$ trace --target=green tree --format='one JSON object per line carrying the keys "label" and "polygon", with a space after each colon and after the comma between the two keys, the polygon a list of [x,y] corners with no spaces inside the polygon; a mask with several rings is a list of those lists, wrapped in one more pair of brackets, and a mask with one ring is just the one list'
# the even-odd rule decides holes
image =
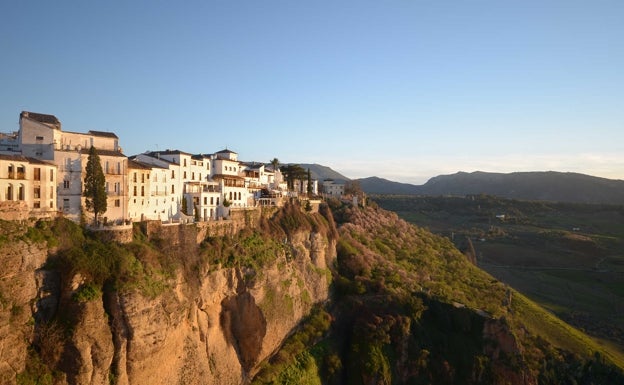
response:
{"label": "green tree", "polygon": [[357,180],[353,180],[345,183],[344,191],[345,195],[361,196],[363,192],[359,181]]}
{"label": "green tree", "polygon": [[182,207],[181,209],[183,214],[188,215],[188,205],[186,197],[183,197],[182,202]]}
{"label": "green tree", "polygon": [[105,177],[102,168],[99,156],[95,147],[92,146],[89,151],[84,182],[83,196],[86,198],[85,202],[87,211],[94,212],[94,223],[98,224],[98,215],[107,211],[107,195],[105,187]]}
{"label": "green tree", "polygon": [[270,162],[273,168],[273,171],[276,172],[278,170],[279,162],[278,158],[273,158]]}
{"label": "green tree", "polygon": [[307,174],[305,169],[300,166],[301,165],[295,164],[290,164],[281,167],[280,169],[284,176],[287,183],[287,188],[294,191],[294,184],[295,180],[301,181],[305,180]]}

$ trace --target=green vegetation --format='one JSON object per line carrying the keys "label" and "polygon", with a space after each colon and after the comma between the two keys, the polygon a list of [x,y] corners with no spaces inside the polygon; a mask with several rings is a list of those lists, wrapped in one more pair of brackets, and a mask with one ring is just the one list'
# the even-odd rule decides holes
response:
{"label": "green vegetation", "polygon": [[93,283],[88,283],[79,288],[73,295],[73,299],[78,302],[87,302],[101,297],[102,293],[101,289]]}
{"label": "green vegetation", "polygon": [[602,340],[616,342],[624,352],[624,313],[621,305],[624,301],[624,284],[620,276],[624,270],[624,206],[518,201],[482,195],[463,198],[451,197],[378,196],[373,199],[382,207],[397,212],[402,218],[453,240],[455,246],[467,253],[469,249],[468,238],[473,246],[476,263],[495,277],[515,288],[571,324]]}
{"label": "green vegetation", "polygon": [[[253,384],[431,384],[495,384],[522,379],[542,384],[577,383],[624,383],[624,356],[596,342],[472,264],[455,246],[451,240],[400,220],[396,214],[375,207],[359,208],[331,200],[315,214],[309,214],[295,202],[277,211],[272,218],[262,218],[255,229],[248,229],[222,237],[208,237],[197,247],[195,227],[167,228],[171,235],[146,235],[139,225],[135,227],[133,242],[124,245],[102,241],[98,236],[64,219],[38,223],[30,230],[14,228],[6,223],[8,241],[19,238],[29,243],[47,243],[54,246],[54,255],[50,256],[46,268],[58,270],[64,278],[79,273],[83,281],[69,305],[78,307],[116,291],[135,290],[150,298],[167,295],[171,282],[182,273],[191,290],[198,289],[203,275],[218,266],[236,268],[246,282],[252,285],[263,273],[263,269],[279,260],[283,272],[287,261],[303,252],[292,247],[289,241],[305,232],[321,232],[337,243],[337,261],[332,267],[331,303],[317,307],[301,322],[271,359],[262,363]],[[31,359],[26,370],[18,377],[22,384],[53,383],[55,366],[61,358],[63,342],[72,329],[72,317],[58,317],[50,322],[37,324]],[[276,286],[265,288],[265,299],[258,304],[266,320],[279,318],[280,314],[291,313],[298,302],[312,302],[302,278],[285,274]],[[545,254],[572,244],[576,250],[604,250],[620,240],[617,233],[582,233],[544,226],[533,240],[537,246],[547,244]],[[500,240],[502,246],[517,246],[514,240],[524,234],[504,224],[490,225],[486,216],[480,220],[489,227],[472,226],[465,231]],[[515,206],[509,206],[518,220],[513,224],[523,229],[535,225],[536,215],[529,216]],[[601,257],[600,266],[623,266],[617,254]],[[548,271],[548,277],[571,279],[576,271]],[[610,290],[622,292],[621,281],[608,281]],[[293,298],[289,291],[302,289],[301,298]],[[4,307],[11,305],[5,294],[0,299]],[[484,249],[477,243],[474,253],[478,255]],[[434,214],[448,219],[449,212]],[[330,274],[324,270],[309,270],[321,274]]]}
{"label": "green vegetation", "polygon": [[317,306],[311,313],[301,324],[299,328],[288,338],[279,351],[269,362],[264,363],[260,371],[255,377],[252,384],[291,384],[314,385],[321,383],[318,374],[318,367],[315,359],[307,349],[312,346],[322,338],[328,330],[330,326],[331,317],[326,311]]}
{"label": "green vegetation", "polygon": [[55,383],[53,374],[47,365],[41,361],[38,354],[31,349],[29,352],[29,358],[27,361],[26,367],[24,371],[17,374],[16,381],[18,385],[52,385]]}
{"label": "green vegetation", "polygon": [[302,349],[291,349],[288,340],[272,361],[266,364],[255,380],[257,384],[286,383],[298,377],[311,384],[411,384],[446,383],[453,384],[521,382],[527,375],[542,384],[577,383],[618,383],[624,381],[622,356],[597,344],[581,332],[571,327],[476,267],[456,249],[449,240],[403,222],[396,215],[375,208],[359,209],[332,203],[334,216],[341,222],[337,247],[338,259],[334,274],[334,294],[331,308],[332,322],[327,332],[312,346],[304,344]]}
{"label": "green vegetation", "polygon": [[86,199],[85,200],[86,209],[94,213],[94,223],[98,224],[98,214],[106,212],[107,208],[107,197],[105,185],[105,178],[98,153],[95,147],[91,145],[89,152],[85,173],[84,188],[83,195]]}

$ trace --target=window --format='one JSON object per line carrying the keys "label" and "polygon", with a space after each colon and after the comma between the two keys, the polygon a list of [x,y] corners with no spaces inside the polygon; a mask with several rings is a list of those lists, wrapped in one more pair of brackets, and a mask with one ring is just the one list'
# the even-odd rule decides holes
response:
{"label": "window", "polygon": [[53,201],[50,201],[49,203],[49,207],[52,208],[53,208]]}
{"label": "window", "polygon": [[137,186],[134,186],[133,189],[133,195],[135,196],[139,195],[137,193]]}
{"label": "window", "polygon": [[175,177],[175,170],[171,170],[171,179],[174,179]]}
{"label": "window", "polygon": [[120,207],[120,199],[116,199],[114,202],[114,206],[116,207]]}
{"label": "window", "polygon": [[171,193],[174,194],[175,192],[174,185],[171,185]]}
{"label": "window", "polygon": [[70,187],[70,181],[68,180],[64,180],[63,183],[63,188],[65,189],[69,189]]}
{"label": "window", "polygon": [[68,210],[70,206],[69,201],[69,200],[70,199],[67,198],[63,199],[63,210]]}
{"label": "window", "polygon": [[49,198],[52,199],[54,199],[54,189],[50,189],[50,194]]}
{"label": "window", "polygon": [[195,178],[195,174],[196,173],[192,172],[192,175],[191,179],[194,180]]}
{"label": "window", "polygon": [[187,161],[188,160],[184,159],[183,164],[184,167],[188,166],[187,165]]}
{"label": "window", "polygon": [[13,200],[13,186],[8,184],[6,192],[5,200],[10,201],[8,200]]}
{"label": "window", "polygon": [[214,203],[214,197],[211,197],[210,200],[210,205],[213,205]]}
{"label": "window", "polygon": [[185,170],[183,174],[183,179],[186,179],[187,177],[187,173]]}
{"label": "window", "polygon": [[25,167],[23,166],[18,166],[17,168],[18,178],[22,178],[22,180],[25,176]]}
{"label": "window", "polygon": [[203,204],[206,205],[207,205],[207,197],[204,197]]}
{"label": "window", "polygon": [[40,199],[41,192],[41,188],[39,187],[35,187],[34,190],[34,199]]}
{"label": "window", "polygon": [[118,162],[117,165],[117,174],[121,174],[121,162]]}
{"label": "window", "polygon": [[54,182],[54,170],[52,169],[48,170],[50,171],[50,182]]}
{"label": "window", "polygon": [[39,141],[43,141],[44,137],[42,136],[36,136],[36,140]]}
{"label": "window", "polygon": [[33,176],[35,181],[40,181],[41,179],[41,169],[39,168],[34,168],[33,172],[34,170]]}
{"label": "window", "polygon": [[231,190],[229,193],[229,197],[230,201],[234,199],[232,198],[233,196]]}
{"label": "window", "polygon": [[145,186],[141,186],[141,196],[144,196],[145,190]]}
{"label": "window", "polygon": [[145,181],[145,175],[143,172],[141,175],[141,183],[144,183]]}
{"label": "window", "polygon": [[38,209],[40,208],[40,202],[38,201],[33,203],[33,208]]}
{"label": "window", "polygon": [[18,189],[18,200],[24,200],[24,186],[22,185],[20,185]]}
{"label": "window", "polygon": [[133,175],[133,182],[136,183],[137,181],[137,172],[134,172]]}
{"label": "window", "polygon": [[219,205],[219,201],[220,199],[218,196],[216,200],[216,205]]}

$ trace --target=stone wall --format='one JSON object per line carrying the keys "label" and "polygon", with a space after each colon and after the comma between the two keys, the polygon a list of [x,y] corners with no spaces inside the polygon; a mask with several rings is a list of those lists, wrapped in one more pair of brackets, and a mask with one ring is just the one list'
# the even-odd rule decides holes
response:
{"label": "stone wall", "polygon": [[28,219],[29,215],[29,209],[25,201],[2,201],[0,204],[0,219],[9,221],[16,220],[24,220]]}
{"label": "stone wall", "polygon": [[210,221],[185,224],[167,224],[160,221],[144,221],[140,223],[141,230],[149,239],[153,239],[154,237],[165,238],[176,244],[188,238],[188,230],[193,228],[196,232],[196,243],[199,244],[207,237],[213,237],[233,235],[245,228],[250,228],[254,229],[258,227],[260,222],[261,217],[271,217],[278,209],[274,207],[257,207],[255,208],[236,209],[234,208],[230,209],[228,219],[223,219]]}

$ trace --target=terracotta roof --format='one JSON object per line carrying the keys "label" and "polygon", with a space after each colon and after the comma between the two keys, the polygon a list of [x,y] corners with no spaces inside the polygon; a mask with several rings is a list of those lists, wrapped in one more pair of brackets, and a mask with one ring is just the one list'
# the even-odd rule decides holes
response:
{"label": "terracotta roof", "polygon": [[131,169],[150,170],[153,168],[152,165],[151,165],[144,163],[131,159],[129,159],[128,162],[128,168]]}
{"label": "terracotta roof", "polygon": [[[122,157],[127,158],[124,154],[118,151],[110,150],[108,150],[96,149],[97,154],[100,156],[105,156]],[[84,148],[79,151],[83,155],[88,155],[89,153],[89,149],[84,149]],[[73,152],[71,150],[67,152]]]}
{"label": "terracotta roof", "polygon": [[245,178],[240,176],[224,174],[215,174],[217,175],[213,175],[213,179],[229,179],[244,180]]}
{"label": "terracotta roof", "polygon": [[259,169],[264,166],[264,164],[255,162],[239,162],[243,165],[251,169]]}
{"label": "terracotta roof", "polygon": [[90,130],[89,129],[88,134],[95,136],[106,137],[119,139],[117,138],[119,137],[115,134],[111,132],[97,131]]}
{"label": "terracotta roof", "polygon": [[60,124],[60,121],[53,115],[37,113],[25,111],[21,111],[20,117],[24,117],[37,121],[41,123],[52,124]]}
{"label": "terracotta roof", "polygon": [[47,166],[54,165],[55,164],[34,158],[22,156],[23,155],[6,155],[0,154],[0,160],[14,161],[19,162],[26,162],[32,164],[49,165]]}
{"label": "terracotta roof", "polygon": [[178,150],[174,150],[166,149],[168,150],[160,151],[155,151],[147,152],[148,155],[153,156],[158,155],[156,154],[165,155],[172,155],[176,154],[190,155],[192,154]]}
{"label": "terracotta roof", "polygon": [[51,162],[38,159],[29,157],[25,157],[28,161],[31,164],[35,164],[51,166],[56,166],[55,164]]}

